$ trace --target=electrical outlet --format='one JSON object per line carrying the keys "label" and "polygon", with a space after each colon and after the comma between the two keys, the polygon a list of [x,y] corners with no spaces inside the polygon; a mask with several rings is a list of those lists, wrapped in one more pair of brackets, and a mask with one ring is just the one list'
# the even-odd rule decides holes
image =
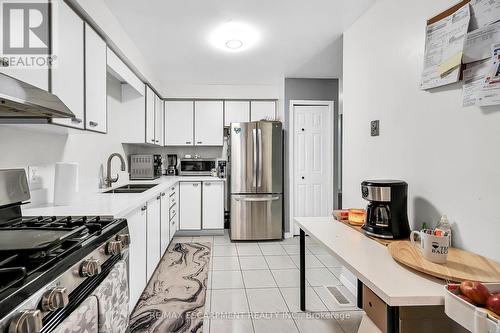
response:
{"label": "electrical outlet", "polygon": [[375,121],[371,121],[371,136],[379,136],[380,132],[379,134],[380,127],[379,129],[379,120],[373,120]]}

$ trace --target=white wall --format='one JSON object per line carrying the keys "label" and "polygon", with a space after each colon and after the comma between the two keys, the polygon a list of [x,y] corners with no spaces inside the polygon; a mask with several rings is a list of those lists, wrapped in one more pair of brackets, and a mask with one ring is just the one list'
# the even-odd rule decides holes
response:
{"label": "white wall", "polygon": [[[485,108],[462,108],[461,84],[456,84],[429,92],[420,90],[419,85],[422,68],[424,45],[424,31],[426,20],[441,11],[455,4],[455,0],[425,0],[417,1],[379,0],[344,34],[344,76],[343,80],[344,142],[344,169],[343,189],[344,207],[364,206],[360,191],[360,182],[365,179],[378,178],[402,178],[409,183],[409,217],[413,228],[419,228],[423,221],[434,223],[441,214],[447,214],[453,223],[453,240],[455,245],[481,254],[500,261],[500,217],[498,210],[500,199],[500,155],[497,150],[500,145],[500,106]],[[370,120],[380,119],[381,137],[370,137]]]}

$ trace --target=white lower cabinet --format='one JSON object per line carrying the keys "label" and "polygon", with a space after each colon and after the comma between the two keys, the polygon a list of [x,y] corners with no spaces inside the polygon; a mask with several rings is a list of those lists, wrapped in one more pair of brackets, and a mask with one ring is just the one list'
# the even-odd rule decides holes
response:
{"label": "white lower cabinet", "polygon": [[203,182],[202,189],[202,229],[224,229],[224,184],[220,181],[215,182]]}
{"label": "white lower cabinet", "polygon": [[146,246],[147,248],[147,223],[146,204],[144,206],[135,210],[126,217],[127,218],[130,237],[129,254],[129,282],[130,294],[129,311],[131,313],[142,293],[147,283],[146,261],[147,255]]}
{"label": "white lower cabinet", "polygon": [[146,262],[147,272],[147,279],[149,280],[153,274],[161,258],[161,196],[159,193],[158,196],[147,202],[147,258]]}
{"label": "white lower cabinet", "polygon": [[201,182],[180,182],[179,188],[180,196],[179,204],[180,226],[180,230],[201,230],[201,217],[202,219],[201,210]]}
{"label": "white lower cabinet", "polygon": [[179,185],[175,184],[170,188],[169,197],[169,211],[168,216],[169,220],[170,232],[169,239],[172,240],[177,230],[179,230],[179,211],[178,213],[179,207]]}
{"label": "white lower cabinet", "polygon": [[168,247],[169,243],[171,239],[170,234],[169,211],[170,207],[169,206],[169,201],[170,197],[169,197],[168,193],[162,192],[161,195],[161,246],[160,244],[161,252],[162,257]]}

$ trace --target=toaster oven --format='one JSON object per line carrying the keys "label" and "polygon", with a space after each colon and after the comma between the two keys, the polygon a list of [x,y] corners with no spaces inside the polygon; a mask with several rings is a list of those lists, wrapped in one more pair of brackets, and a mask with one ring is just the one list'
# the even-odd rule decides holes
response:
{"label": "toaster oven", "polygon": [[161,177],[161,155],[157,154],[152,155],[130,155],[130,180],[138,180],[155,179]]}

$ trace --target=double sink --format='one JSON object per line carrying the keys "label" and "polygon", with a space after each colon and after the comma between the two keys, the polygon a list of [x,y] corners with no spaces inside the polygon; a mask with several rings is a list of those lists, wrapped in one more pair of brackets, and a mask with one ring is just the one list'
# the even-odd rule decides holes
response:
{"label": "double sink", "polygon": [[119,193],[141,193],[146,191],[151,188],[155,187],[158,184],[130,184],[106,191],[104,193],[118,194]]}

